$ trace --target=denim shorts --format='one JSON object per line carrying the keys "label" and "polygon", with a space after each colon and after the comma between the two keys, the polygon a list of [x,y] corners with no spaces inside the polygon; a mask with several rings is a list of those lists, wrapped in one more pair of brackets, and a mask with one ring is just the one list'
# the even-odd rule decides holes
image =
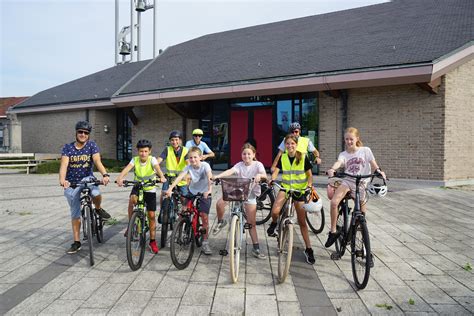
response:
{"label": "denim shorts", "polygon": [[[65,196],[70,207],[71,219],[78,219],[81,217],[81,213],[80,208],[81,207],[80,200],[80,195],[81,191],[84,186],[83,185],[75,188],[70,188],[70,187],[64,190],[64,196]],[[101,194],[100,193],[98,186],[91,186],[91,194],[94,198],[95,197]],[[88,180],[94,177],[87,177],[82,180]]]}
{"label": "denim shorts", "polygon": [[[177,186],[181,195],[184,196],[188,195],[189,193],[187,185],[182,185],[184,186]],[[165,191],[169,189],[170,184],[168,180],[167,182],[163,183],[162,187],[162,191]]]}

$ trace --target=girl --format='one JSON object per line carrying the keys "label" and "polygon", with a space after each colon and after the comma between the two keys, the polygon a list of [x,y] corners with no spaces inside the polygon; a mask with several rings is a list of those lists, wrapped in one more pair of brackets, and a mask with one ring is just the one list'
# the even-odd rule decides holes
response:
{"label": "girl", "polygon": [[[306,216],[303,206],[305,200],[305,196],[304,192],[307,187],[312,187],[312,165],[305,155],[300,152],[296,151],[298,140],[295,134],[288,134],[284,140],[286,152],[282,154],[277,166],[272,174],[272,181],[276,179],[279,173],[280,169],[283,170],[282,181],[282,186],[286,189],[296,189],[301,192],[293,195],[293,202],[295,207],[300,228],[305,244],[306,248],[304,252],[308,264],[314,264],[315,260],[308,233],[308,228],[306,222]],[[272,222],[267,230],[268,236],[275,236],[275,229],[277,225],[277,220],[281,209],[286,200],[286,192],[280,189],[272,208]]]}
{"label": "girl", "polygon": [[[326,173],[329,177],[333,177],[336,170],[343,167],[345,173],[356,175],[366,175],[370,174],[374,171],[378,172],[386,179],[385,173],[379,168],[369,147],[364,147],[360,137],[359,132],[356,128],[350,127],[345,130],[344,138],[346,150],[340,153],[338,159]],[[353,197],[355,197],[355,179],[349,178],[343,178],[338,187],[332,191],[328,187],[328,197],[331,201],[331,227],[325,247],[330,247],[339,237],[336,231],[337,217],[338,211],[337,209],[339,204],[348,192],[350,191]],[[365,200],[365,187],[369,179],[360,183],[361,202]],[[366,207],[364,201],[361,205],[361,211],[365,213]]]}
{"label": "girl", "polygon": [[[266,172],[262,163],[255,160],[256,155],[256,151],[255,147],[248,143],[243,145],[241,154],[242,160],[231,168],[216,176],[214,179],[236,175],[241,178],[251,179],[254,178],[255,185],[249,195],[248,199],[245,203],[245,207],[247,218],[247,222],[251,225],[250,234],[253,245],[252,253],[256,258],[263,259],[267,257],[260,251],[256,227],[256,215],[257,203],[256,198],[260,193],[260,187],[259,183],[262,179],[266,179]],[[216,207],[218,218],[223,219],[226,203],[222,198],[217,201]],[[212,232],[215,234],[225,225],[222,221],[218,225],[219,229]]]}

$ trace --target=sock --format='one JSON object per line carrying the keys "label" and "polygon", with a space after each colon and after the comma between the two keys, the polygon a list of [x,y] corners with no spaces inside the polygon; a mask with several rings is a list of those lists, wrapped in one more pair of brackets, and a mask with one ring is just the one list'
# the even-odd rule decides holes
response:
{"label": "sock", "polygon": [[223,219],[219,219],[218,222],[219,223],[223,223]]}
{"label": "sock", "polygon": [[253,244],[253,249],[255,250],[259,250],[259,243],[255,243],[257,244]]}
{"label": "sock", "polygon": [[155,241],[155,239],[150,239],[150,243]]}

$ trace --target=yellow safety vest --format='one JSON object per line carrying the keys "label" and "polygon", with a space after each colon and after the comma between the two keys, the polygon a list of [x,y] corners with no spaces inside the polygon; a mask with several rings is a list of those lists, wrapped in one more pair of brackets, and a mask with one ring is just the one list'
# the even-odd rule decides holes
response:
{"label": "yellow safety vest", "polygon": [[[152,156],[148,157],[146,164],[143,167],[140,162],[140,157],[136,156],[135,158],[134,156],[134,171],[135,175],[134,179],[137,181],[144,181],[154,179],[156,179],[156,175],[154,170],[152,164],[151,165]],[[153,189],[155,188],[153,187],[146,187],[145,186],[144,191],[149,191]]]}
{"label": "yellow safety vest", "polygon": [[[167,175],[170,176],[175,177],[179,175],[184,169],[186,166],[186,162],[184,158],[188,152],[188,149],[185,147],[183,147],[181,156],[178,164],[177,159],[177,158],[174,152],[174,150],[172,146],[168,146],[168,150],[166,162]],[[182,186],[187,185],[187,180],[183,180],[178,183],[178,186]]]}
{"label": "yellow safety vest", "polygon": [[295,190],[304,191],[306,188],[307,183],[307,179],[304,168],[305,164],[305,159],[306,159],[305,155],[302,155],[302,159],[300,160],[299,164],[296,164],[296,157],[293,161],[293,164],[291,164],[287,153],[283,153],[281,157],[282,171],[283,171],[282,178],[282,186],[286,189],[291,189]]}

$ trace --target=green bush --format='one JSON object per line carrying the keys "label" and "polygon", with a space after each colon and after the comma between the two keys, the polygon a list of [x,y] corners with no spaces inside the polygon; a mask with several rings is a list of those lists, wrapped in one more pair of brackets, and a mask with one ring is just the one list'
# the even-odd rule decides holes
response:
{"label": "green bush", "polygon": [[[59,173],[60,163],[59,159],[56,161],[50,161],[42,163],[41,164],[37,166],[36,173],[41,174],[50,174]],[[112,173],[121,172],[123,168],[127,165],[127,162],[120,161],[111,159],[102,159],[102,162],[107,170],[107,172]],[[97,171],[96,167],[94,171]]]}

